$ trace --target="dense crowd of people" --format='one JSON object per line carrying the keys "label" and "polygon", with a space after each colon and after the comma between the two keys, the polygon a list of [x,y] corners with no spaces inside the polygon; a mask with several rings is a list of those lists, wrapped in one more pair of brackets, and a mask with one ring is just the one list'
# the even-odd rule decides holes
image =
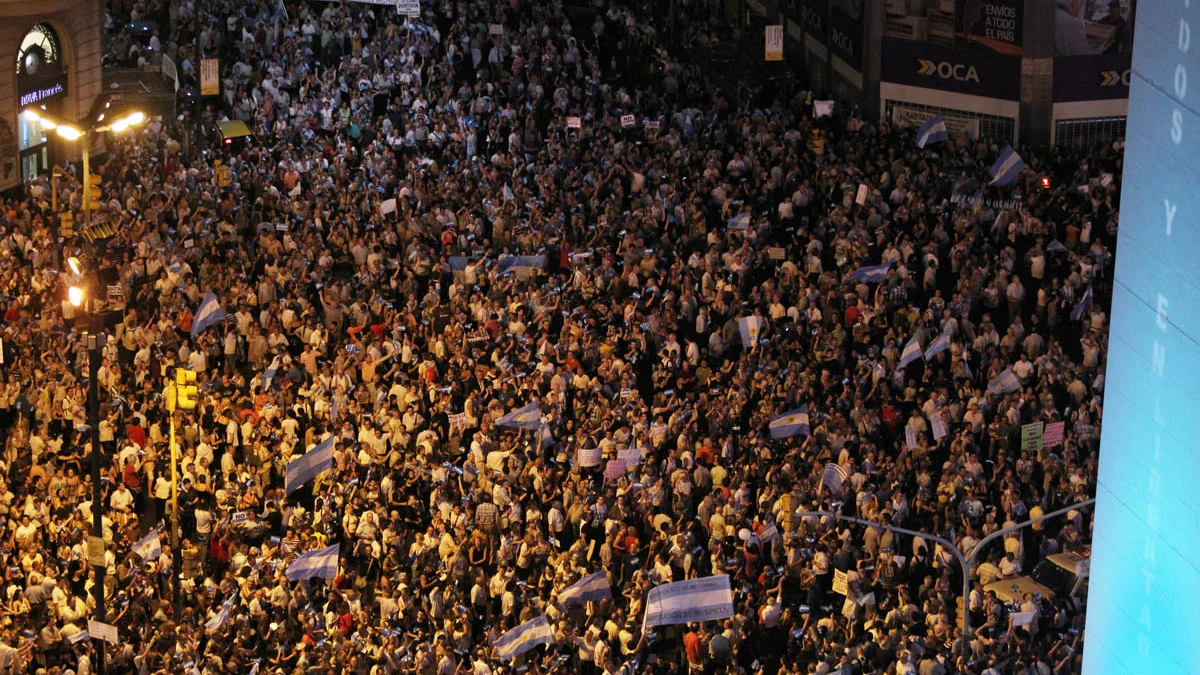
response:
{"label": "dense crowd of people", "polygon": [[[972,573],[971,634],[959,633],[961,569],[943,545],[881,526],[932,533],[969,553],[985,535],[1084,500],[1094,493],[1107,335],[1105,310],[1117,223],[1121,146],[1023,153],[1030,167],[1012,187],[988,188],[988,170],[1004,143],[960,137],[919,150],[912,133],[841,112],[818,120],[806,95],[782,95],[761,110],[737,106],[666,48],[653,23],[617,2],[565,9],[557,0],[424,3],[419,20],[373,4],[181,2],[110,16],[115,58],[146,58],[120,26],[157,17],[155,49],[173,51],[184,85],[194,84],[199,58],[222,58],[222,101],[184,106],[179,120],[152,120],[95,162],[109,201],[95,217],[120,225],[115,237],[79,251],[94,277],[92,296],[112,286],[100,374],[107,616],[119,639],[105,647],[108,673],[455,673],[1038,674],[1079,672],[1084,594],[1002,601],[984,585],[1026,574],[1049,554],[1088,551],[1091,515],[1085,508],[990,542]],[[0,421],[3,432],[0,675],[92,673],[101,642],[86,639],[97,577],[86,561],[93,513],[85,331],[95,319],[66,300],[71,277],[54,240],[47,182],[35,181],[1,213],[0,284],[5,288]],[[725,620],[641,629],[647,594],[656,585],[724,573],[732,578],[736,613]],[[164,388],[176,367],[198,374],[200,408],[178,416],[180,545],[170,546],[171,467]],[[511,628],[543,614],[553,626],[554,643],[502,660],[494,645]],[[290,494],[284,491],[285,466],[332,436],[334,467]],[[292,582],[285,572],[298,555],[336,543],[340,554],[336,577]],[[612,599],[561,603],[560,591],[597,570],[607,572]],[[247,121],[257,138],[227,147],[211,131],[225,117]],[[1022,425],[1065,422],[1061,445],[1022,443]],[[228,316],[193,337],[198,306],[211,290]],[[768,424],[807,406],[807,432],[775,440]],[[496,425],[499,418],[535,402],[541,417],[531,430]],[[948,335],[950,349],[899,365],[912,338],[923,348]],[[765,320],[752,341],[739,330],[748,316]],[[826,511],[881,525],[797,515]],[[158,529],[162,552],[134,546]],[[857,272],[888,264],[882,279]],[[712,40],[693,28],[684,40]]]}

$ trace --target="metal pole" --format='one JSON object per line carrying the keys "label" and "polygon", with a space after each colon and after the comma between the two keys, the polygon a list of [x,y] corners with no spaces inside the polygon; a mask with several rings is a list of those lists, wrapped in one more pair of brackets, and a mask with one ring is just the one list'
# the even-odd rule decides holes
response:
{"label": "metal pole", "polygon": [[[178,457],[175,428],[175,421],[176,413],[172,410],[169,414],[169,442],[171,458],[171,545],[173,553],[172,558],[173,616],[178,619],[182,605],[180,582],[182,555],[180,544],[177,467]],[[173,388],[175,386],[172,382],[168,386]]]}
{"label": "metal pole", "polygon": [[[101,365],[104,342],[99,326],[101,318],[92,299],[91,319],[92,332],[87,339],[89,369],[88,418],[92,448],[90,466],[93,494],[92,514],[93,518],[93,536],[103,538],[104,497],[101,475],[102,463],[99,429],[99,408],[98,375]],[[106,623],[105,584],[106,564],[101,564],[94,567],[95,580],[94,589],[97,621]],[[97,673],[101,675],[105,674],[105,643],[101,640],[96,643]]]}
{"label": "metal pole", "polygon": [[796,511],[795,516],[829,518],[914,536],[919,536],[939,543],[955,556],[963,570],[963,609],[960,629],[961,633],[963,654],[966,655],[969,650],[970,617],[969,604],[971,570],[975,557],[989,543],[998,538],[1071,511],[1094,505],[1096,499],[1092,498],[995,532],[985,537],[965,556],[952,542],[933,534],[911,530],[828,512],[812,511]]}
{"label": "metal pole", "polygon": [[84,225],[85,231],[91,224],[91,211],[88,192],[90,188],[88,181],[90,176],[90,141],[92,134],[91,129],[86,129],[83,137],[82,152],[83,175],[81,182],[83,186],[82,196],[84,215]]}

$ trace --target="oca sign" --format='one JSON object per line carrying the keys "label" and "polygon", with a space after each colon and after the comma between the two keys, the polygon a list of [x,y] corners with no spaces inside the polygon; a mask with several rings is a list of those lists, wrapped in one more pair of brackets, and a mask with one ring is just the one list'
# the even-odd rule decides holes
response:
{"label": "oca sign", "polygon": [[918,74],[925,76],[933,76],[943,79],[949,79],[958,81],[979,83],[980,81],[976,68],[970,65],[945,61],[936,62],[925,59],[918,59]]}

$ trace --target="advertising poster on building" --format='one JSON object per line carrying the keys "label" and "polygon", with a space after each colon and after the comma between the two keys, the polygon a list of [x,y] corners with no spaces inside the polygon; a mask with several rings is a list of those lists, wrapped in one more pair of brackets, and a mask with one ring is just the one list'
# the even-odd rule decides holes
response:
{"label": "advertising poster on building", "polygon": [[951,46],[966,49],[976,49],[1014,56],[1021,54],[1023,42],[1024,0],[888,0],[886,6],[885,33],[886,37]]}
{"label": "advertising poster on building", "polygon": [[1023,32],[1023,0],[960,0],[956,5],[955,30],[955,42],[957,46],[982,48],[999,53],[1013,55],[1021,55]]}
{"label": "advertising poster on building", "polygon": [[1136,4],[1134,0],[1058,0],[1055,10],[1055,32],[1054,53],[1055,57],[1092,56],[1104,54],[1129,54],[1132,50],[1134,18]]}

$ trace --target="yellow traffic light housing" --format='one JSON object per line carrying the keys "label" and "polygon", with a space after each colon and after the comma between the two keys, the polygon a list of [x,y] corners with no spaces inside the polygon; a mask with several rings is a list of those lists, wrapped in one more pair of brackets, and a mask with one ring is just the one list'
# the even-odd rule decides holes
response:
{"label": "yellow traffic light housing", "polygon": [[87,174],[84,198],[86,200],[89,210],[99,210],[102,200],[102,193],[101,186],[102,180],[101,176],[94,174]]}
{"label": "yellow traffic light housing", "polygon": [[180,368],[177,368],[175,372],[175,402],[178,410],[195,410],[198,400],[198,387],[194,384],[197,376],[194,372]]}
{"label": "yellow traffic light housing", "polygon": [[74,222],[73,213],[69,211],[65,211],[60,214],[60,219],[59,236],[66,238],[74,237]]}

